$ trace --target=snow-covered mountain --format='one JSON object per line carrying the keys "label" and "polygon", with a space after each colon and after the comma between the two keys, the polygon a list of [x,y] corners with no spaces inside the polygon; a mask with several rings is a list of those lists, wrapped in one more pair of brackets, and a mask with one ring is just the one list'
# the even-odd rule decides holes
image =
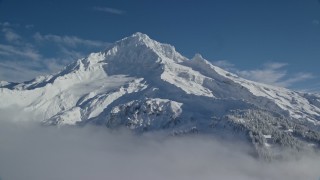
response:
{"label": "snow-covered mountain", "polygon": [[116,42],[105,51],[91,54],[87,57],[76,61],[57,74],[42,76],[30,81],[22,83],[12,83],[1,81],[0,86],[0,109],[12,107],[18,107],[27,112],[32,112],[43,124],[58,125],[73,125],[98,124],[113,128],[125,126],[137,132],[154,131],[163,131],[175,135],[194,133],[211,133],[219,137],[227,137],[231,136],[251,143],[260,156],[270,157],[270,153],[276,153],[279,148],[288,147],[297,150],[310,147],[318,148],[320,144],[320,96],[315,94],[302,93],[247,80],[213,65],[198,54],[189,59],[176,52],[173,46],[158,42],[141,33],[136,33],[131,36]]}

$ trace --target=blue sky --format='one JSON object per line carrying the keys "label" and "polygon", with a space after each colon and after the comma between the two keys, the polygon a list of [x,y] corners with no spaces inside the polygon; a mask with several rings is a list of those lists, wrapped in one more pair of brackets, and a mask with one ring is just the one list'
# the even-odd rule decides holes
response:
{"label": "blue sky", "polygon": [[139,31],[148,34],[152,39],[174,45],[179,52],[190,58],[196,53],[200,53],[205,58],[220,66],[247,78],[271,84],[307,91],[320,92],[319,68],[320,64],[320,1],[316,0],[178,0],[121,0],[115,1],[102,0],[78,1],[68,0],[34,0],[30,1],[12,0],[0,0],[0,80],[19,81],[27,80],[38,75],[57,71],[73,60],[84,56],[90,52],[103,50],[110,43]]}

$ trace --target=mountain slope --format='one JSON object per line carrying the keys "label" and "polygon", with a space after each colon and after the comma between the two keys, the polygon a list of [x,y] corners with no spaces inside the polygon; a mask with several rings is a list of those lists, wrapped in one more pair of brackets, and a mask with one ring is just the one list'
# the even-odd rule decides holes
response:
{"label": "mountain slope", "polygon": [[136,33],[131,36],[116,42],[103,52],[93,53],[87,57],[76,61],[57,74],[46,76],[42,76],[25,83],[16,83],[0,82],[0,109],[17,106],[28,112],[33,112],[44,124],[59,125],[84,125],[90,123],[104,125],[110,128],[126,126],[138,132],[153,131],[161,130],[175,135],[190,133],[211,133],[220,137],[233,136],[252,143],[260,156],[270,157],[274,150],[283,147],[298,149],[309,147],[318,147],[320,143],[319,125],[320,119],[320,95],[296,92],[286,89],[249,81],[213,65],[199,55],[189,60],[177,52],[173,46],[160,43],[151,39],[146,34]]}

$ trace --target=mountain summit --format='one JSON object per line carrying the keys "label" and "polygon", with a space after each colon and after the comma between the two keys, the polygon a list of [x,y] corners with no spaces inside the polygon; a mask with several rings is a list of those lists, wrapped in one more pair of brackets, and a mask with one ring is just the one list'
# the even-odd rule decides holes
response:
{"label": "mountain summit", "polygon": [[318,149],[320,142],[319,126],[320,122],[320,95],[303,93],[250,81],[215,66],[198,54],[191,59],[186,58],[176,51],[173,46],[150,39],[146,34],[136,33],[131,36],[118,41],[113,44],[104,51],[90,54],[88,57],[75,61],[60,72],[52,75],[42,76],[30,81],[22,83],[0,82],[0,109],[5,109],[13,106],[21,108],[26,112],[32,112],[38,120],[45,124],[52,125],[76,125],[95,124],[113,128],[124,126],[138,132],[163,131],[173,135],[196,133],[212,134],[218,137],[231,137],[250,142],[259,156],[270,157],[275,149],[286,147],[294,149],[313,148]]}

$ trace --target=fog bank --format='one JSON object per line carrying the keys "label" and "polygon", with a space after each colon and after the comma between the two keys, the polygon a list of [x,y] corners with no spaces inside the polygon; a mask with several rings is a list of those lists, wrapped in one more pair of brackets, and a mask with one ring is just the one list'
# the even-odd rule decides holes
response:
{"label": "fog bank", "polygon": [[0,174],[1,180],[86,180],[90,179],[97,180],[103,179],[122,180],[130,179],[135,180],[162,180],[166,179],[185,180],[202,179],[200,180],[225,179],[249,180],[258,179],[286,179],[290,180],[301,179],[320,179],[320,158],[316,155],[308,155],[298,160],[294,159],[287,161],[277,161],[269,163],[257,160],[248,155],[248,150],[245,145],[234,142],[223,142],[215,140],[211,137],[201,136],[171,137],[169,138],[159,134],[148,134],[140,136],[131,134],[128,130],[119,130],[111,131],[103,127],[93,127],[89,126],[81,128],[77,127],[46,127],[30,123],[18,124],[0,120]]}

